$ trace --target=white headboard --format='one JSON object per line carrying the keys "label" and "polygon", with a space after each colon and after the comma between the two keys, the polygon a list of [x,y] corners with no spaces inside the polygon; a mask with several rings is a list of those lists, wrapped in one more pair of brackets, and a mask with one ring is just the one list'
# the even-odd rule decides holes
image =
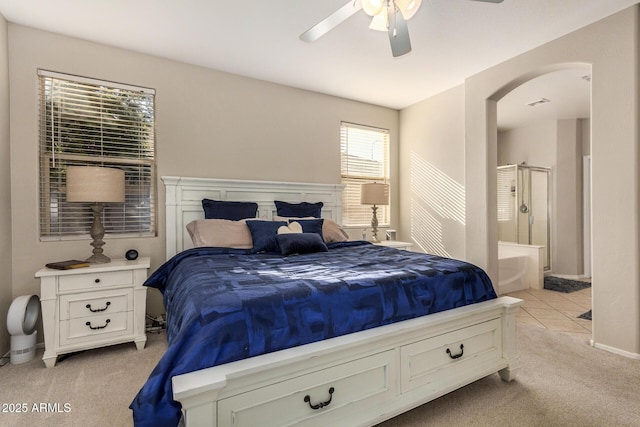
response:
{"label": "white headboard", "polygon": [[166,188],[165,200],[166,208],[166,253],[167,259],[184,250],[192,247],[191,239],[186,229],[186,225],[193,220],[204,218],[204,213],[201,201],[206,198],[215,200],[253,202],[258,203],[258,217],[270,220],[276,214],[275,199],[291,203],[310,202],[323,202],[322,217],[332,219],[341,225],[342,215],[342,193],[345,185],[339,184],[297,183],[283,182],[238,180],[164,176],[161,178]]}

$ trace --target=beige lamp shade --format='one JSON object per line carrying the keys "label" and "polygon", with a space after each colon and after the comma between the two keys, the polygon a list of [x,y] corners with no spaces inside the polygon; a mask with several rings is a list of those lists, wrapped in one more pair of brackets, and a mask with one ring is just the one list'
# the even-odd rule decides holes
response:
{"label": "beige lamp shade", "polygon": [[368,183],[361,186],[361,204],[366,205],[389,205],[389,185],[381,183]]}
{"label": "beige lamp shade", "polygon": [[68,202],[114,203],[125,202],[125,175],[123,170],[115,168],[84,166],[69,166],[67,169],[67,191],[66,198]]}

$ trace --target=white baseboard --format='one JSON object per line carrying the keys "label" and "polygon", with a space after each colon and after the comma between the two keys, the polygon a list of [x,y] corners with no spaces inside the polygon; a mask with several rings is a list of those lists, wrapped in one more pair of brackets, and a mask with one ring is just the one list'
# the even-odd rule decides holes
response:
{"label": "white baseboard", "polygon": [[595,342],[594,340],[590,340],[590,344],[594,347],[603,350],[632,359],[640,360],[640,354],[630,352],[620,349]]}

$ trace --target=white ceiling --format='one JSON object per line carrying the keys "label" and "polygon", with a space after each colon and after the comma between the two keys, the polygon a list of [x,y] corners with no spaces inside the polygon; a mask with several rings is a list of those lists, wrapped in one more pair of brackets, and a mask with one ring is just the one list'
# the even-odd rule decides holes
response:
{"label": "white ceiling", "polygon": [[[565,119],[590,118],[591,102],[591,67],[584,66],[554,72],[543,75],[527,82],[510,92],[498,102],[497,111],[498,126],[501,131],[525,126],[534,122]],[[543,100],[547,102],[538,102]]]}
{"label": "white ceiling", "polygon": [[[462,83],[467,77],[632,5],[640,0],[505,0],[501,5],[467,0],[424,0],[421,9],[408,23],[413,50],[408,55],[392,58],[386,33],[368,30],[369,18],[361,11],[311,45],[298,39],[300,34],[345,4],[347,0],[59,0],[0,0],[0,12],[10,22],[236,74],[393,108],[400,109]],[[551,91],[546,92],[534,86],[539,93],[523,94],[522,99],[542,97],[558,99]]]}

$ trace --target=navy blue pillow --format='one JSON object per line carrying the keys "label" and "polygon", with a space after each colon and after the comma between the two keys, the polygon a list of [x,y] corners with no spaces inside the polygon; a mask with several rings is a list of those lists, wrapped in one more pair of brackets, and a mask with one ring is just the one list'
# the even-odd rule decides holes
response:
{"label": "navy blue pillow", "polygon": [[323,231],[322,226],[323,228],[324,219],[320,218],[321,219],[290,219],[289,223],[293,222],[297,222],[301,225],[303,233],[315,233],[319,235],[324,241],[323,236]]}
{"label": "navy blue pillow", "polygon": [[247,218],[256,218],[258,207],[257,203],[251,202],[219,201],[208,199],[201,199],[205,215],[205,219],[220,219],[233,220],[235,221]]}
{"label": "navy blue pillow", "polygon": [[295,254],[303,254],[319,252],[327,252],[328,248],[320,236],[315,233],[291,233],[287,234],[281,234],[276,236],[277,243],[280,249],[280,253],[284,256]]}
{"label": "navy blue pillow", "polygon": [[287,226],[287,222],[281,221],[273,221],[251,220],[246,222],[252,236],[253,244],[252,253],[258,253],[262,252],[273,253],[278,253],[279,249],[276,237],[278,228],[282,226]]}
{"label": "navy blue pillow", "polygon": [[282,201],[274,201],[277,211],[277,216],[288,217],[310,217],[321,218],[321,210],[323,206],[323,202],[311,203],[307,202],[295,203],[290,203]]}

